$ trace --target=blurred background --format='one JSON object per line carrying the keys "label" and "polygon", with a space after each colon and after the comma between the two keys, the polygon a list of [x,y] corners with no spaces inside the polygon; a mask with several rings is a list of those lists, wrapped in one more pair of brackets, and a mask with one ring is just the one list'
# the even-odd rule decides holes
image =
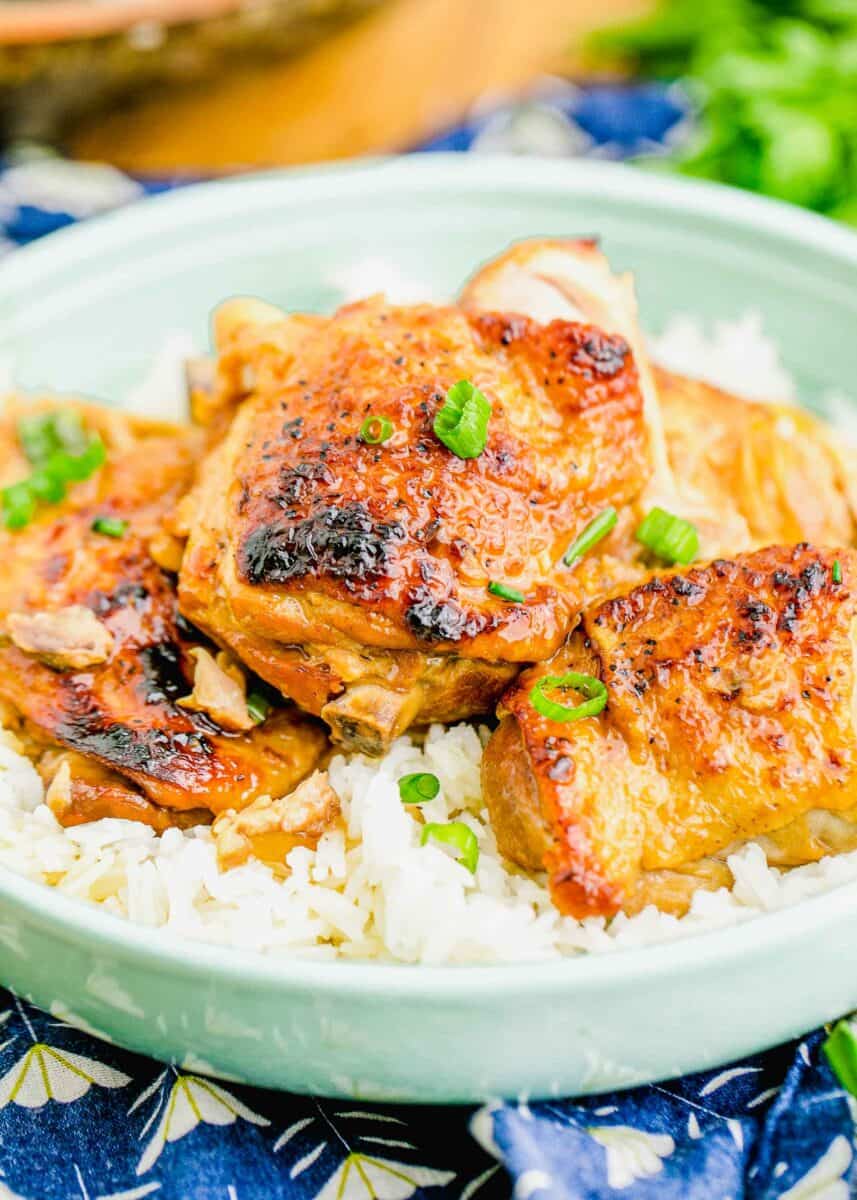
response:
{"label": "blurred background", "polygon": [[413,149],[630,158],[644,169],[686,172],[766,193],[857,225],[857,0],[598,0],[281,0],[0,0],[0,236],[7,248],[81,216],[190,180],[246,169]]}

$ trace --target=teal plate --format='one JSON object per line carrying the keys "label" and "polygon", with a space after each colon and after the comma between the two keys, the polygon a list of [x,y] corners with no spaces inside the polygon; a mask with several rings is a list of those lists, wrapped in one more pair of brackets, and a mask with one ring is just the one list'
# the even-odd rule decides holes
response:
{"label": "teal plate", "polygon": [[[351,1098],[451,1102],[510,1095],[549,1096],[618,1088],[717,1065],[791,1037],[857,1006],[857,884],[846,885],[790,909],[672,944],[539,965],[439,968],[270,959],[195,943],[139,927],[0,870],[0,982],[136,1051],[261,1085]],[[857,380],[857,237],[821,219],[732,191],[653,176],[606,164],[429,156],[204,184],[96,220],[14,254],[0,265],[0,359],[13,359],[21,383],[114,399],[137,381],[171,329],[187,330],[203,341],[212,304],[230,293],[257,293],[287,307],[324,310],[337,302],[336,273],[367,258],[383,258],[440,294],[452,293],[475,265],[521,236],[599,233],[612,263],[636,271],[645,323],[654,329],[679,310],[710,319],[758,308],[809,402]]]}

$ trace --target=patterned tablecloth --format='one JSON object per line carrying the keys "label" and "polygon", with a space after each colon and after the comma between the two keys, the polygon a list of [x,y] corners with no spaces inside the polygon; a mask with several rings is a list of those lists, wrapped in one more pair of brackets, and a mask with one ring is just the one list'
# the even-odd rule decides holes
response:
{"label": "patterned tablecloth", "polygon": [[[602,1197],[761,1200],[844,1200],[857,1193],[857,1103],[839,1086],[820,1053],[822,1032],[735,1065],[668,1083],[589,1099],[488,1105],[480,1109],[397,1108],[303,1098],[217,1082],[126,1053],[0,991],[0,1200],[281,1200],[407,1200],[412,1196],[450,1200],[493,1200],[513,1194],[516,1200],[579,1200]],[[688,106],[680,91],[655,87],[577,89],[549,82],[524,103],[479,113],[469,122],[438,137],[422,149],[611,156],[664,152],[688,125]],[[73,165],[30,146],[9,159],[0,174],[0,251],[81,218],[180,182],[131,180],[108,167]]]}

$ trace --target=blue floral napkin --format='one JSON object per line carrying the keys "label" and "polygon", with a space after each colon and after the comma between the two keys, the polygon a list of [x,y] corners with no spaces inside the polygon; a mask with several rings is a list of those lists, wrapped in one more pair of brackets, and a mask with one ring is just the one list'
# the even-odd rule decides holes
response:
{"label": "blue floral napkin", "polygon": [[[823,1032],[719,1070],[621,1093],[544,1103],[496,1103],[476,1109],[375,1106],[286,1095],[220,1082],[126,1053],[37,1010],[0,989],[0,1200],[351,1200],[498,1200],[601,1200],[606,1197],[700,1200],[844,1200],[857,1193],[857,1104],[837,1083],[820,1052]],[[441,134],[421,149],[627,157],[631,154],[662,153],[683,136],[692,117],[679,89],[654,86],[578,88],[549,80],[521,102],[476,112],[466,124]],[[0,253],[81,218],[179,184],[177,180],[134,180],[107,166],[71,164],[47,151],[25,146],[0,167]]]}

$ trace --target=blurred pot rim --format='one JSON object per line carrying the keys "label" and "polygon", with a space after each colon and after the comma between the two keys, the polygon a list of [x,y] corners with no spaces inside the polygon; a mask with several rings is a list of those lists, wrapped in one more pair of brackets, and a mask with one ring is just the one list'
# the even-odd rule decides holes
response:
{"label": "blurred pot rim", "polygon": [[251,7],[245,0],[113,0],[99,3],[88,0],[16,0],[10,3],[0,0],[0,51],[5,46],[70,41],[121,33],[135,26],[149,22],[167,25],[198,21],[230,14],[244,7]]}

